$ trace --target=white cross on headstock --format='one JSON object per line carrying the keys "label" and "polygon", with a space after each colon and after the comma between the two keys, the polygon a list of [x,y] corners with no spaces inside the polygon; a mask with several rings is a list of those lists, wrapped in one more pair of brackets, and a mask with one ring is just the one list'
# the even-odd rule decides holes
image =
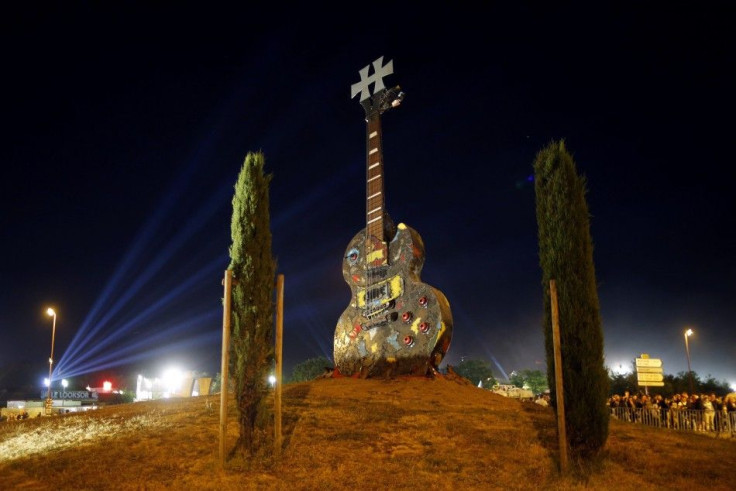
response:
{"label": "white cross on headstock", "polygon": [[367,76],[371,65],[368,65],[359,71],[361,81],[351,85],[351,98],[353,98],[360,92],[360,103],[371,96],[369,85],[374,82],[374,95],[378,92],[385,89],[383,81],[383,77],[387,76],[393,73],[393,60],[388,61],[386,65],[382,67],[383,61],[383,55],[372,63],[374,72],[371,76]]}

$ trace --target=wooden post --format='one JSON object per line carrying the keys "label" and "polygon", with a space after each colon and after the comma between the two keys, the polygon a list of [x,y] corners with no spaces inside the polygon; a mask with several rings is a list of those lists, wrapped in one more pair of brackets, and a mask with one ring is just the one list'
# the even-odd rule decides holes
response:
{"label": "wooden post", "polygon": [[284,275],[280,273],[277,277],[277,283],[276,287],[277,291],[276,330],[276,343],[275,347],[276,365],[276,383],[274,399],[275,425],[274,446],[275,454],[278,458],[281,454],[282,440],[282,383],[283,359],[282,355],[283,347],[283,305],[284,283]]}
{"label": "wooden post", "polygon": [[227,418],[227,401],[229,386],[229,376],[228,372],[229,362],[230,331],[231,317],[231,296],[233,279],[231,270],[226,270],[223,282],[224,287],[223,320],[222,349],[221,354],[221,384],[219,443],[219,455],[220,465],[224,470],[225,460],[225,449]]}
{"label": "wooden post", "polygon": [[563,475],[567,472],[568,464],[566,433],[564,399],[563,376],[561,356],[558,302],[556,284],[554,279],[550,279],[550,291],[552,322],[553,345],[555,370],[556,407],[558,432],[558,442],[560,454],[560,470]]}

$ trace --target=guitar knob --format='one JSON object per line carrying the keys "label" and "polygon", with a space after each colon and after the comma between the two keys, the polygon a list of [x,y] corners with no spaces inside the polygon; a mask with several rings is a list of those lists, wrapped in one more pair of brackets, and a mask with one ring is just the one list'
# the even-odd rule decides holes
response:
{"label": "guitar knob", "polygon": [[429,330],[429,325],[427,322],[423,322],[419,324],[419,330],[423,333],[427,333]]}
{"label": "guitar knob", "polygon": [[412,319],[413,315],[410,311],[407,311],[402,314],[402,319],[403,321],[408,323]]}
{"label": "guitar knob", "polygon": [[423,296],[418,299],[420,306],[425,307],[427,306],[428,302],[428,300],[426,296]]}
{"label": "guitar knob", "polygon": [[410,346],[413,345],[414,341],[414,337],[408,335],[404,337],[403,341],[406,346]]}

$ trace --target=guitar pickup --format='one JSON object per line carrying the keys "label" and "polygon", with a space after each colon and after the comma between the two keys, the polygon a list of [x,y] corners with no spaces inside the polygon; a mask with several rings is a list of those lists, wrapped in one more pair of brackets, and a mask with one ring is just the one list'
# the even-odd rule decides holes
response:
{"label": "guitar pickup", "polygon": [[360,289],[357,294],[357,308],[372,310],[376,309],[380,311],[381,307],[388,306],[386,305],[403,294],[403,279],[398,275],[386,280],[382,281],[373,285],[366,289]]}

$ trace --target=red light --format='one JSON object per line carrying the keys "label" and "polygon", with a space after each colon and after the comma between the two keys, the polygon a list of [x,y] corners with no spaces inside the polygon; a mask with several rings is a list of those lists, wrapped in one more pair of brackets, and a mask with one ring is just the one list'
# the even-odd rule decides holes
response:
{"label": "red light", "polygon": [[112,388],[112,383],[108,381],[104,381],[103,384],[103,391],[106,392],[110,392]]}

